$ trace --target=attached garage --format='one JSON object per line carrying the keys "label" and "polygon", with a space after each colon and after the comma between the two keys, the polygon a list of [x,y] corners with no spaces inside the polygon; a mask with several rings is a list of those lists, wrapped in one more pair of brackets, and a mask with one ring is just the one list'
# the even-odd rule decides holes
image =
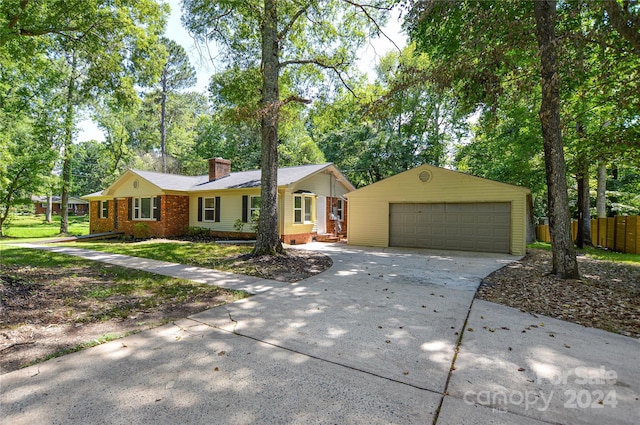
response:
{"label": "attached garage", "polygon": [[504,253],[524,255],[526,247],[526,201],[530,190],[436,167],[424,165],[347,194],[349,201],[348,244],[385,247],[389,246]]}

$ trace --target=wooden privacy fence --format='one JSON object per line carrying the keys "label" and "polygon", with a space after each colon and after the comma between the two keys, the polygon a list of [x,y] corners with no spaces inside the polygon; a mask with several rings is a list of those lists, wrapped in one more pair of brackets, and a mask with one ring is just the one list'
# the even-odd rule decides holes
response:
{"label": "wooden privacy fence", "polygon": [[[591,240],[594,245],[617,251],[636,254],[640,253],[640,216],[616,216],[614,217],[591,219]],[[538,241],[547,242],[551,241],[548,225],[538,225],[536,228],[536,236]],[[576,240],[578,227],[576,219],[572,223],[572,238]]]}

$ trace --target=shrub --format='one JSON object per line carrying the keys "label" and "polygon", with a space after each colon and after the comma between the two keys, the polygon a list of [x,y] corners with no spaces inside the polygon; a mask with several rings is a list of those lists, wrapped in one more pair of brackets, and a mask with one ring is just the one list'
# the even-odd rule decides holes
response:
{"label": "shrub", "polygon": [[210,235],[211,229],[206,228],[202,227],[189,227],[187,231],[188,236],[196,238],[206,238],[210,237]]}
{"label": "shrub", "polygon": [[242,232],[245,224],[239,217],[234,223],[233,227],[235,231],[240,232]]}
{"label": "shrub", "polygon": [[145,239],[149,237],[149,227],[147,223],[136,223],[134,226],[133,236],[137,239]]}

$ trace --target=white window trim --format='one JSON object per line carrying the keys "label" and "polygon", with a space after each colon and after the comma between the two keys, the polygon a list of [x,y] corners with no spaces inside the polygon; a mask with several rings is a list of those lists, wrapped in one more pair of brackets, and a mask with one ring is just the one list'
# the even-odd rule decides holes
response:
{"label": "white window trim", "polygon": [[[215,222],[216,213],[215,212],[215,203],[216,205],[215,197],[203,197],[202,200],[202,216],[203,222],[208,222],[212,223]],[[213,207],[208,207],[206,206],[207,202],[207,200],[213,200]],[[207,219],[206,216],[207,218],[206,212],[208,211],[212,211],[212,219]]]}
{"label": "white window trim", "polygon": [[[294,215],[293,213],[294,224],[314,224],[313,218],[314,202],[315,195],[301,194],[294,194],[294,198],[293,207]],[[311,220],[306,220],[307,212],[305,206],[305,199],[308,198],[311,200],[311,204],[309,213]],[[301,210],[301,221],[296,221],[296,211]],[[300,198],[301,206],[300,208],[296,208],[295,203],[296,202],[295,198]]]}
{"label": "white window trim", "polygon": [[261,199],[261,196],[250,196],[249,199],[249,221],[254,222],[252,221],[257,221],[260,213],[260,207],[254,208],[253,205],[253,200],[257,198],[257,199]]}
{"label": "white window trim", "polygon": [[[153,196],[147,197],[137,197],[133,198],[133,220],[138,221],[157,221],[157,197]],[[140,218],[141,212],[142,199],[150,199],[150,209],[151,209],[149,218]]]}
{"label": "white window trim", "polygon": [[[303,200],[304,202],[304,223],[306,224],[313,223],[313,204],[314,206],[313,198],[308,196],[305,196]],[[307,201],[309,201],[309,208],[307,211]],[[309,219],[307,221],[307,217],[308,215]]]}
{"label": "white window trim", "polygon": [[336,217],[337,215],[339,221],[343,221],[344,219],[344,201],[341,199],[337,199],[336,210]]}
{"label": "white window trim", "polygon": [[99,201],[99,218],[103,219],[109,217],[105,217],[104,212],[106,206],[107,212],[107,216],[108,214],[108,201],[104,200],[100,200],[102,201]]}

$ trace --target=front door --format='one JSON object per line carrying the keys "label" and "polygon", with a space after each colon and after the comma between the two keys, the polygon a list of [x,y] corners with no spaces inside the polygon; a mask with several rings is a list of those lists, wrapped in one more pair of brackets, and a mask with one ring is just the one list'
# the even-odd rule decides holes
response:
{"label": "front door", "polygon": [[326,234],[326,196],[318,196],[317,201],[317,212],[316,216],[317,218],[317,234]]}

